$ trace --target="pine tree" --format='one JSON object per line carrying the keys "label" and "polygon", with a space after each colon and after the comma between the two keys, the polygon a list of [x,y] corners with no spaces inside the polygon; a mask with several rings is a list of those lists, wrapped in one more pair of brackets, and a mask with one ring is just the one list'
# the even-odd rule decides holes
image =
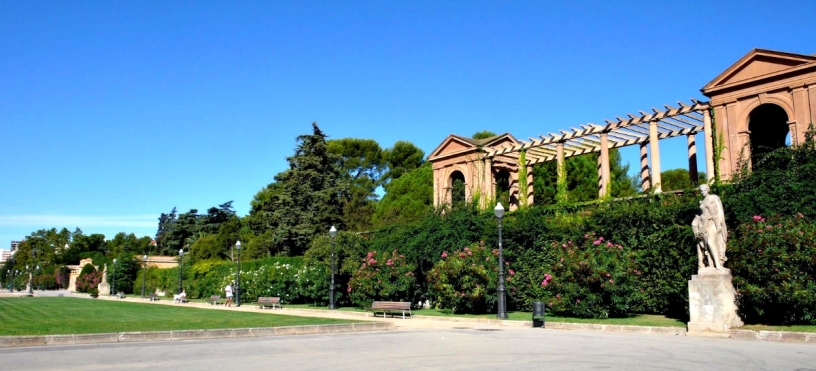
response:
{"label": "pine tree", "polygon": [[275,182],[256,195],[250,215],[253,230],[257,235],[271,233],[271,246],[265,246],[270,254],[275,250],[283,254],[293,256],[302,255],[311,239],[317,234],[326,233],[333,224],[342,229],[341,221],[342,209],[340,197],[343,191],[341,183],[341,174],[337,156],[330,153],[326,143],[326,136],[314,122],[312,135],[302,135],[297,138],[297,145],[294,156],[286,158],[290,168],[274,176]]}

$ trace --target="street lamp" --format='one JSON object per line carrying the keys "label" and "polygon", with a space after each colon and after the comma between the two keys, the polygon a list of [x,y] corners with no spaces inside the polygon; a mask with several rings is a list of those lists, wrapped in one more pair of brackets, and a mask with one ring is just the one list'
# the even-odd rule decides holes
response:
{"label": "street lamp", "polygon": [[112,282],[111,285],[111,292],[110,294],[112,295],[116,293],[115,288],[115,270],[117,259],[114,258],[113,261],[112,271],[113,273],[111,277]]}
{"label": "street lamp", "polygon": [[330,300],[329,309],[337,309],[335,303],[335,261],[334,240],[337,233],[337,229],[332,225],[329,232],[331,239],[331,277],[330,296]]}
{"label": "street lamp", "polygon": [[19,275],[19,270],[15,270],[13,274],[12,275],[12,288],[11,292],[15,291],[14,290],[14,282],[15,276]]}
{"label": "street lamp", "polygon": [[506,293],[504,271],[503,251],[502,240],[502,220],[505,210],[499,201],[494,209],[494,213],[498,219],[498,228],[499,262],[498,303],[498,308],[497,319],[507,320],[506,299]]}
{"label": "street lamp", "polygon": [[146,283],[146,269],[147,255],[144,255],[143,258],[143,277],[142,294],[142,298],[145,299]]}
{"label": "street lamp", "polygon": [[237,251],[237,265],[236,276],[235,295],[235,299],[236,307],[240,307],[240,263],[241,245],[240,241],[237,241],[235,246]]}
{"label": "street lamp", "polygon": [[181,294],[182,290],[182,277],[183,257],[184,253],[183,249],[179,249],[179,283],[178,290],[177,294]]}
{"label": "street lamp", "polygon": [[[41,281],[43,280],[40,280],[38,284],[38,290],[41,291],[42,291],[41,286]],[[40,268],[39,264],[38,266],[37,264],[35,271],[36,272],[39,274]]]}

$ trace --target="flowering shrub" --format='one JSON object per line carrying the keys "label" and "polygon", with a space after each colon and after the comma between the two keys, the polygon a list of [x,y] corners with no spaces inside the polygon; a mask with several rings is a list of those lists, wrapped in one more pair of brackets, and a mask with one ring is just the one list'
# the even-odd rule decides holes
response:
{"label": "flowering shrub", "polygon": [[537,287],[540,297],[546,302],[553,312],[567,314],[587,318],[603,318],[621,316],[631,313],[633,309],[642,298],[642,294],[637,282],[641,272],[635,267],[633,254],[621,245],[606,240],[593,234],[587,234],[578,241],[565,241],[551,244],[556,256],[556,261],[551,268],[551,272],[541,275]]}
{"label": "flowering shrub", "polygon": [[742,319],[748,323],[787,324],[816,324],[816,224],[806,218],[801,213],[791,217],[771,216],[773,217],[754,216],[751,221],[741,224],[728,242],[728,262],[725,267],[732,269],[734,277],[733,281],[738,295],[738,309]]}
{"label": "flowering shrub", "polygon": [[102,277],[102,272],[95,271],[88,273],[79,276],[76,281],[76,285],[77,291],[81,292],[85,292],[94,295],[98,294],[98,286],[101,281]]}
{"label": "flowering shrub", "polygon": [[346,291],[354,304],[363,307],[369,307],[374,300],[391,301],[402,301],[411,300],[416,281],[414,273],[414,266],[407,261],[403,255],[399,254],[397,250],[393,250],[390,254],[385,253],[381,254],[375,251],[370,252],[361,260],[361,264],[358,270],[354,272],[348,284]]}
{"label": "flowering shrub", "polygon": [[[441,258],[430,271],[427,277],[429,288],[438,308],[460,313],[486,313],[494,311],[497,303],[498,269],[498,249],[489,250],[482,244],[475,244],[450,253],[443,251]],[[505,279],[508,281],[506,287],[514,279],[515,271],[509,268],[509,264],[506,263]]]}
{"label": "flowering shrub", "polygon": [[[275,296],[281,298],[282,303],[290,303],[298,301],[297,281],[299,274],[299,267],[289,263],[283,262],[275,262],[272,264],[262,265],[252,270],[241,272],[241,295],[243,300],[255,301],[259,297]],[[223,288],[236,278],[234,275],[228,274],[223,277],[221,281]]]}

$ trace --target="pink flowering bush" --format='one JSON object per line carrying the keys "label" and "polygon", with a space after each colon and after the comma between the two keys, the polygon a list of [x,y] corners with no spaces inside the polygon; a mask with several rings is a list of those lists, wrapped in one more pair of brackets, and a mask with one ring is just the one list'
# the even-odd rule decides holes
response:
{"label": "pink flowering bush", "polygon": [[791,217],[770,216],[766,218],[760,215],[754,216],[751,221],[743,223],[731,234],[728,244],[726,268],[732,269],[733,280],[738,296],[737,301],[739,313],[746,323],[784,324],[816,324],[816,224],[800,213]]}
{"label": "pink flowering bush", "polygon": [[76,285],[77,291],[82,292],[88,293],[94,295],[98,294],[98,286],[101,281],[102,277],[102,272],[95,271],[93,272],[87,273],[78,277],[76,281]]}
{"label": "pink flowering bush", "polygon": [[[485,248],[484,245],[475,244],[460,250],[442,253],[439,260],[430,271],[427,277],[430,292],[435,301],[437,308],[451,311],[457,313],[489,313],[495,310],[497,297],[498,273],[498,250]],[[507,263],[505,269],[506,284],[509,295],[510,285],[514,279],[516,274]]]}
{"label": "pink flowering bush", "polygon": [[643,298],[637,280],[641,273],[636,267],[634,254],[622,245],[608,241],[604,237],[587,234],[578,241],[553,242],[551,246],[556,260],[548,272],[537,277],[534,290],[553,312],[587,318],[602,318],[623,316],[632,312]]}
{"label": "pink flowering bush", "polygon": [[362,307],[369,307],[373,301],[410,301],[413,296],[416,280],[414,272],[414,266],[407,261],[405,257],[394,249],[390,254],[371,251],[360,261],[360,267],[353,273],[346,290],[353,304]]}

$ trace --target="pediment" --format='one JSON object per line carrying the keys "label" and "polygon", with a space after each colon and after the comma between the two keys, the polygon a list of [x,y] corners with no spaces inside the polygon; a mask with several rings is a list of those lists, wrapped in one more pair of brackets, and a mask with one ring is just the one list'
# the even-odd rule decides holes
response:
{"label": "pediment", "polygon": [[489,147],[493,149],[497,149],[509,147],[513,146],[519,143],[513,136],[508,133],[498,136],[493,140],[484,144],[484,147]]}
{"label": "pediment", "polygon": [[759,49],[754,49],[706,85],[702,90],[705,95],[709,91],[722,87],[733,85],[763,77],[768,77],[805,64],[816,63],[816,57],[812,56],[774,51]]}
{"label": "pediment", "polygon": [[476,145],[465,140],[455,135],[450,135],[433,151],[428,157],[429,162],[435,159],[449,154],[461,152],[465,151],[469,149],[475,149],[478,147]]}

